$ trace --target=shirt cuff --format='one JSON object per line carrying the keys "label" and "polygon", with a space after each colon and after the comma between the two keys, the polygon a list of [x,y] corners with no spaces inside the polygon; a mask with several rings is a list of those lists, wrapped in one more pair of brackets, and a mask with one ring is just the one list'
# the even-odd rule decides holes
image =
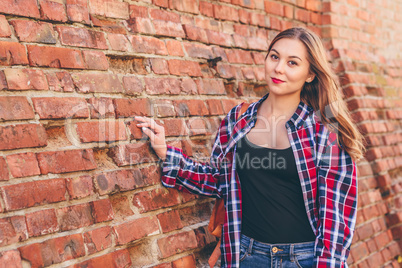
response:
{"label": "shirt cuff", "polygon": [[341,261],[340,259],[328,257],[319,256],[315,256],[314,259],[313,267],[318,268],[347,268],[346,262]]}
{"label": "shirt cuff", "polygon": [[180,168],[180,164],[183,154],[181,149],[173,147],[169,145],[167,145],[167,152],[166,157],[162,164],[162,174],[161,179],[162,183],[164,186],[172,188],[176,186],[176,179],[178,175]]}

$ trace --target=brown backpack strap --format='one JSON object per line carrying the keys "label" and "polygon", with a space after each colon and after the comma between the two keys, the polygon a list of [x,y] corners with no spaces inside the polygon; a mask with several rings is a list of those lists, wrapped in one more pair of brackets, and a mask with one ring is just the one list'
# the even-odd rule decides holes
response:
{"label": "brown backpack strap", "polygon": [[237,118],[235,119],[237,120],[245,113],[250,105],[251,104],[247,103],[243,102],[241,107]]}
{"label": "brown backpack strap", "polygon": [[[219,238],[221,237],[222,224],[223,225],[224,224],[225,214],[224,202],[223,199],[217,199],[214,206],[208,227],[209,232],[213,235]],[[209,264],[211,268],[214,267],[214,266],[221,255],[220,247],[221,241],[219,240],[215,248],[208,261]],[[236,119],[237,120],[245,113],[248,108],[250,104],[248,103],[243,103]]]}

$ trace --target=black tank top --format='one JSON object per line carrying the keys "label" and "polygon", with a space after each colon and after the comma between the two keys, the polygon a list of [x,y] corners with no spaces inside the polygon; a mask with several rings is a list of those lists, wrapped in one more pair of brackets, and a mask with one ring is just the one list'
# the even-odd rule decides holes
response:
{"label": "black tank top", "polygon": [[304,204],[301,186],[292,149],[291,147],[284,149],[274,149],[258,146],[252,143],[245,136],[237,143],[236,160],[236,170],[241,182],[242,198],[242,233],[256,240],[267,243],[292,243],[309,242],[315,240],[315,236],[310,226]]}

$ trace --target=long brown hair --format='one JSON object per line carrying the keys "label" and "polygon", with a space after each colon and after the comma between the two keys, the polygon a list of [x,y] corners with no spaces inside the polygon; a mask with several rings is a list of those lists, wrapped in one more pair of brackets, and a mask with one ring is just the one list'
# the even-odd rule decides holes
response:
{"label": "long brown hair", "polygon": [[325,50],[320,38],[316,34],[309,30],[304,28],[291,28],[279,33],[270,44],[268,50],[268,54],[275,43],[279,40],[285,38],[300,40],[305,46],[307,50],[307,57],[310,64],[310,72],[315,74],[315,78],[309,83],[305,83],[301,92],[301,100],[311,106],[318,114],[322,122],[333,132],[338,132],[338,144],[341,144],[342,146],[355,161],[362,158],[364,149],[363,138],[356,126],[351,119],[350,114],[342,97],[335,75],[326,59]]}

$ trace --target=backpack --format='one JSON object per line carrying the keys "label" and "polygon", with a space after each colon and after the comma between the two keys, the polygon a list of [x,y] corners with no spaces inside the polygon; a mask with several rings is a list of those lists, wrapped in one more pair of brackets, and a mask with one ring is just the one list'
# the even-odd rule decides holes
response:
{"label": "backpack", "polygon": [[[225,212],[224,201],[221,197],[220,199],[216,199],[208,227],[208,231],[213,235],[219,239],[219,240],[215,248],[208,261],[210,268],[214,267],[214,266],[221,255],[220,247],[221,241],[222,227],[224,223],[225,217]],[[249,106],[251,104],[245,103],[241,106],[241,107],[240,111],[236,120],[242,116],[245,112]]]}

